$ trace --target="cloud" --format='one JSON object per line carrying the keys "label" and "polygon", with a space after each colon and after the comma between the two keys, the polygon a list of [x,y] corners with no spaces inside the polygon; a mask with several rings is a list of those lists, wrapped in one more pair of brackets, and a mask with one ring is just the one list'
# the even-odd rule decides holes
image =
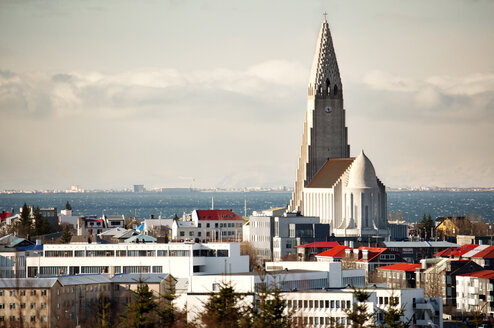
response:
{"label": "cloud", "polygon": [[175,112],[180,108],[188,108],[193,107],[207,112],[216,111],[224,111],[228,106],[230,111],[251,105],[257,107],[251,109],[253,114],[264,112],[258,108],[261,103],[275,111],[279,110],[288,104],[292,104],[294,90],[304,90],[300,87],[305,81],[308,72],[299,64],[283,60],[272,60],[255,65],[243,71],[237,71],[220,68],[204,71],[183,72],[173,69],[144,68],[115,74],[107,74],[100,72],[58,72],[54,74],[36,72],[22,73],[0,71],[0,115],[12,115],[20,117],[87,117],[97,115],[99,119],[151,118],[157,115],[165,115]]}
{"label": "cloud", "polygon": [[434,76],[421,80],[404,77],[398,77],[386,72],[372,71],[363,77],[360,91],[368,98],[365,102],[369,105],[369,109],[362,114],[392,120],[419,120],[425,123],[448,122],[489,122],[494,124],[494,74],[486,73],[480,73],[457,77],[447,76]]}

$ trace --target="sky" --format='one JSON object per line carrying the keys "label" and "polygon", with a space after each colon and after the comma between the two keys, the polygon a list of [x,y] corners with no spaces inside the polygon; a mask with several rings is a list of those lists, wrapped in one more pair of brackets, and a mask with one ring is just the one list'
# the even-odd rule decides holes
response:
{"label": "sky", "polygon": [[256,0],[250,1],[228,0],[113,1],[87,0],[83,1],[5,0],[0,2],[0,121],[2,128],[0,143],[0,189],[65,189],[77,184],[82,188],[128,188],[135,184],[144,184],[147,188],[185,186],[226,188],[292,186],[295,179],[306,107],[308,78],[318,34],[325,11],[330,26],[343,83],[351,155],[355,157],[363,149],[372,162],[381,181],[389,187],[494,187],[494,2],[485,0],[349,1]]}

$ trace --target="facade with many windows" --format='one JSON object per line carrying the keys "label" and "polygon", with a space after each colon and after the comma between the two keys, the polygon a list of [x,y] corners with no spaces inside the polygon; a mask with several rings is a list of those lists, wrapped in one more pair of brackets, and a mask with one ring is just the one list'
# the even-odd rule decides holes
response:
{"label": "facade with many windows", "polygon": [[194,243],[171,243],[165,244],[150,243],[146,244],[62,244],[44,245],[40,256],[31,256],[26,258],[27,276],[32,277],[43,276],[106,273],[116,274],[125,273],[169,273],[176,277],[188,277],[195,274],[214,273],[221,273],[226,265],[232,267],[233,272],[243,272],[248,271],[248,256],[240,255],[240,245],[236,243],[210,243],[206,244]]}

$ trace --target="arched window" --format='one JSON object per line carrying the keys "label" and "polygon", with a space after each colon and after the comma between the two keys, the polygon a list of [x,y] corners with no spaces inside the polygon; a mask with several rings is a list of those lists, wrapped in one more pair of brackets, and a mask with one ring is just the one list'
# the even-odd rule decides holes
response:
{"label": "arched window", "polygon": [[333,89],[333,94],[336,95],[338,94],[338,88],[336,84]]}
{"label": "arched window", "polygon": [[326,90],[327,94],[330,94],[331,91],[330,86],[330,81],[327,77],[326,82]]}

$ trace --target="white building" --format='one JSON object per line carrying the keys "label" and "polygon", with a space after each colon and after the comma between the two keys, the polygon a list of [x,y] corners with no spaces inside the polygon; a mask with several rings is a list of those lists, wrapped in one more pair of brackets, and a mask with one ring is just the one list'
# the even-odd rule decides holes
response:
{"label": "white building", "polygon": [[230,268],[232,273],[248,271],[248,256],[240,255],[240,245],[236,243],[211,243],[205,244],[193,243],[178,243],[160,244],[156,243],[138,244],[129,244],[51,244],[43,246],[42,256],[30,256],[26,258],[27,277],[67,274],[71,275],[87,273],[168,273],[176,277],[187,277],[198,274],[204,274],[223,273],[225,267]]}
{"label": "white building", "polygon": [[384,186],[377,177],[372,164],[363,151],[355,158],[329,159],[308,185],[303,189],[304,205],[304,215],[319,216],[322,222],[329,223],[333,234],[339,237],[352,237],[365,239],[374,238],[379,235],[384,240],[390,235],[387,221],[386,200],[386,194]]}
{"label": "white building", "polygon": [[481,271],[464,274],[456,276],[456,307],[458,312],[471,313],[479,311],[484,314],[492,317],[494,314],[494,295],[494,270],[484,270]]}
{"label": "white building", "polygon": [[220,210],[194,210],[191,215],[192,221],[197,225],[197,237],[202,241],[242,241],[242,228],[244,220],[243,218],[232,211],[233,210],[222,209]]}
{"label": "white building", "polygon": [[[332,289],[315,291],[289,292],[281,294],[287,301],[287,310],[292,312],[297,322],[306,327],[333,327],[337,324],[346,327],[351,326],[347,318],[346,310],[350,310],[357,302],[354,296],[352,287],[342,289]],[[370,297],[366,303],[367,311],[374,314],[374,318],[377,326],[382,325],[383,319],[383,312],[388,310],[391,298],[398,302],[398,308],[402,308],[404,311],[402,318],[402,322],[409,322],[412,327],[443,327],[442,314],[442,300],[439,298],[425,298],[423,289],[401,289],[379,288],[369,288],[365,290],[370,293]],[[330,322],[333,317],[334,323]]]}

